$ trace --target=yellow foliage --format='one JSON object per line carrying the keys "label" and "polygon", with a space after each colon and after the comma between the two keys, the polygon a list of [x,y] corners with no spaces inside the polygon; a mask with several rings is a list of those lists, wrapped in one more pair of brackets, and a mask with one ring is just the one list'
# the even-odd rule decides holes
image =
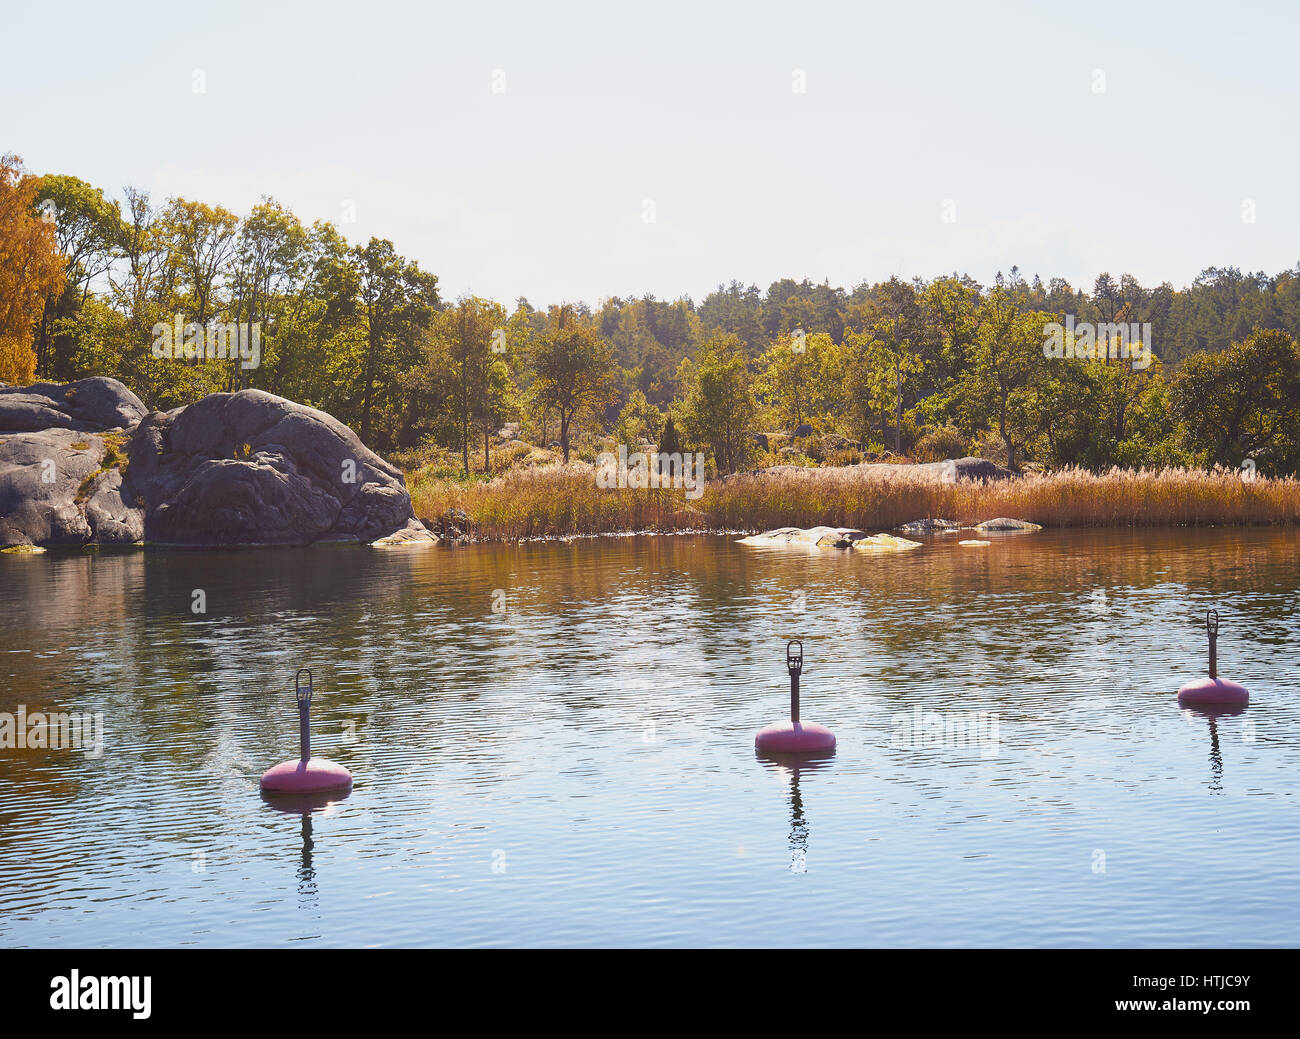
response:
{"label": "yellow foliage", "polygon": [[28,385],[34,381],[37,359],[35,352],[29,345],[12,336],[0,336],[0,382],[21,386]]}
{"label": "yellow foliage", "polygon": [[0,380],[20,384],[30,383],[34,376],[36,358],[30,347],[34,326],[48,298],[60,294],[65,284],[64,259],[58,252],[53,224],[39,216],[34,209],[40,180],[26,173],[16,155],[0,156]]}

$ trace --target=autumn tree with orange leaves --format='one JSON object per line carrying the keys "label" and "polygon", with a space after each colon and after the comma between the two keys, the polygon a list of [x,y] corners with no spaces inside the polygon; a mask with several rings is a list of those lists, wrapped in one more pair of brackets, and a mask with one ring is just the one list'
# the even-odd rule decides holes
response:
{"label": "autumn tree with orange leaves", "polygon": [[0,156],[0,381],[20,385],[30,383],[34,377],[37,359],[33,346],[34,327],[47,298],[61,293],[65,282],[63,257],[59,254],[55,237],[55,214],[41,214],[35,209],[40,180],[24,171],[21,158],[13,155]]}

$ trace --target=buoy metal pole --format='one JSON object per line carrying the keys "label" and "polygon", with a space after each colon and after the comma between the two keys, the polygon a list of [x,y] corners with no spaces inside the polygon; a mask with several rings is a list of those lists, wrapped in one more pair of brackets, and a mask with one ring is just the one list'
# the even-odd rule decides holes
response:
{"label": "buoy metal pole", "polygon": [[802,666],[802,643],[798,640],[792,640],[788,643],[786,661],[791,683],[790,697],[791,701],[790,718],[793,723],[799,723],[800,719],[799,683]]}
{"label": "buoy metal pole", "polygon": [[755,745],[759,751],[778,753],[802,753],[831,751],[835,745],[835,737],[826,727],[817,724],[801,722],[800,713],[800,680],[803,662],[803,649],[801,640],[790,640],[787,644],[786,663],[790,678],[790,716],[788,721],[778,722],[763,729],[755,736]]}
{"label": "buoy metal pole", "polygon": [[1241,708],[1247,705],[1250,699],[1249,692],[1238,683],[1220,678],[1217,673],[1217,640],[1219,621],[1217,610],[1211,608],[1206,610],[1206,627],[1208,642],[1208,677],[1197,679],[1184,684],[1178,691],[1177,699],[1180,705],[1187,707]]}
{"label": "buoy metal pole", "polygon": [[283,762],[264,772],[260,785],[263,790],[278,793],[304,794],[343,790],[351,786],[353,777],[347,768],[330,760],[311,757],[310,734],[310,707],[313,689],[311,669],[301,668],[295,674],[295,699],[298,707],[300,736],[300,758]]}
{"label": "buoy metal pole", "polygon": [[1207,626],[1209,650],[1209,657],[1208,674],[1211,679],[1217,678],[1217,645],[1218,615],[1216,610],[1210,608],[1207,612]]}
{"label": "buoy metal pole", "polygon": [[[310,669],[299,669],[295,677],[295,694],[299,712],[300,736],[300,760],[305,761],[310,760],[310,720],[309,715],[312,692],[312,675]],[[302,683],[302,677],[305,673],[307,677],[305,689]]]}

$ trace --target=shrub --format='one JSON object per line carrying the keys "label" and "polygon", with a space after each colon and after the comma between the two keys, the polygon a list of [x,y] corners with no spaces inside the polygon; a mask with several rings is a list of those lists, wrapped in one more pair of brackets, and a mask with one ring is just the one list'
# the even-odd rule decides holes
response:
{"label": "shrub", "polygon": [[966,441],[959,431],[949,425],[930,430],[918,439],[912,451],[913,456],[920,462],[937,462],[964,457],[969,453]]}

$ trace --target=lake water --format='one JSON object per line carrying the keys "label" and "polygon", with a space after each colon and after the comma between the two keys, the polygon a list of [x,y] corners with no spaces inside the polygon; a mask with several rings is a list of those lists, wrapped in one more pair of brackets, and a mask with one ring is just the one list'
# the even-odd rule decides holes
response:
{"label": "lake water", "polygon": [[[0,749],[0,946],[345,945],[1295,945],[1300,942],[1300,715],[1295,664],[1300,636],[1300,539],[1293,530],[1042,532],[997,538],[988,549],[962,548],[948,535],[901,556],[759,550],[720,536],[636,537],[384,552],[361,548],[0,556],[0,711],[103,712],[104,751]],[[260,772],[298,752],[292,673],[300,666],[315,672],[313,750],[354,770],[351,795],[315,811],[284,811],[259,795]],[[803,718],[831,726],[840,740],[834,758],[796,768],[755,757],[753,733],[788,710],[785,639],[804,639]],[[1248,711],[1215,719],[1178,710],[1175,688],[1205,671],[1204,609],[1220,610],[1219,672],[1252,690]]]}

